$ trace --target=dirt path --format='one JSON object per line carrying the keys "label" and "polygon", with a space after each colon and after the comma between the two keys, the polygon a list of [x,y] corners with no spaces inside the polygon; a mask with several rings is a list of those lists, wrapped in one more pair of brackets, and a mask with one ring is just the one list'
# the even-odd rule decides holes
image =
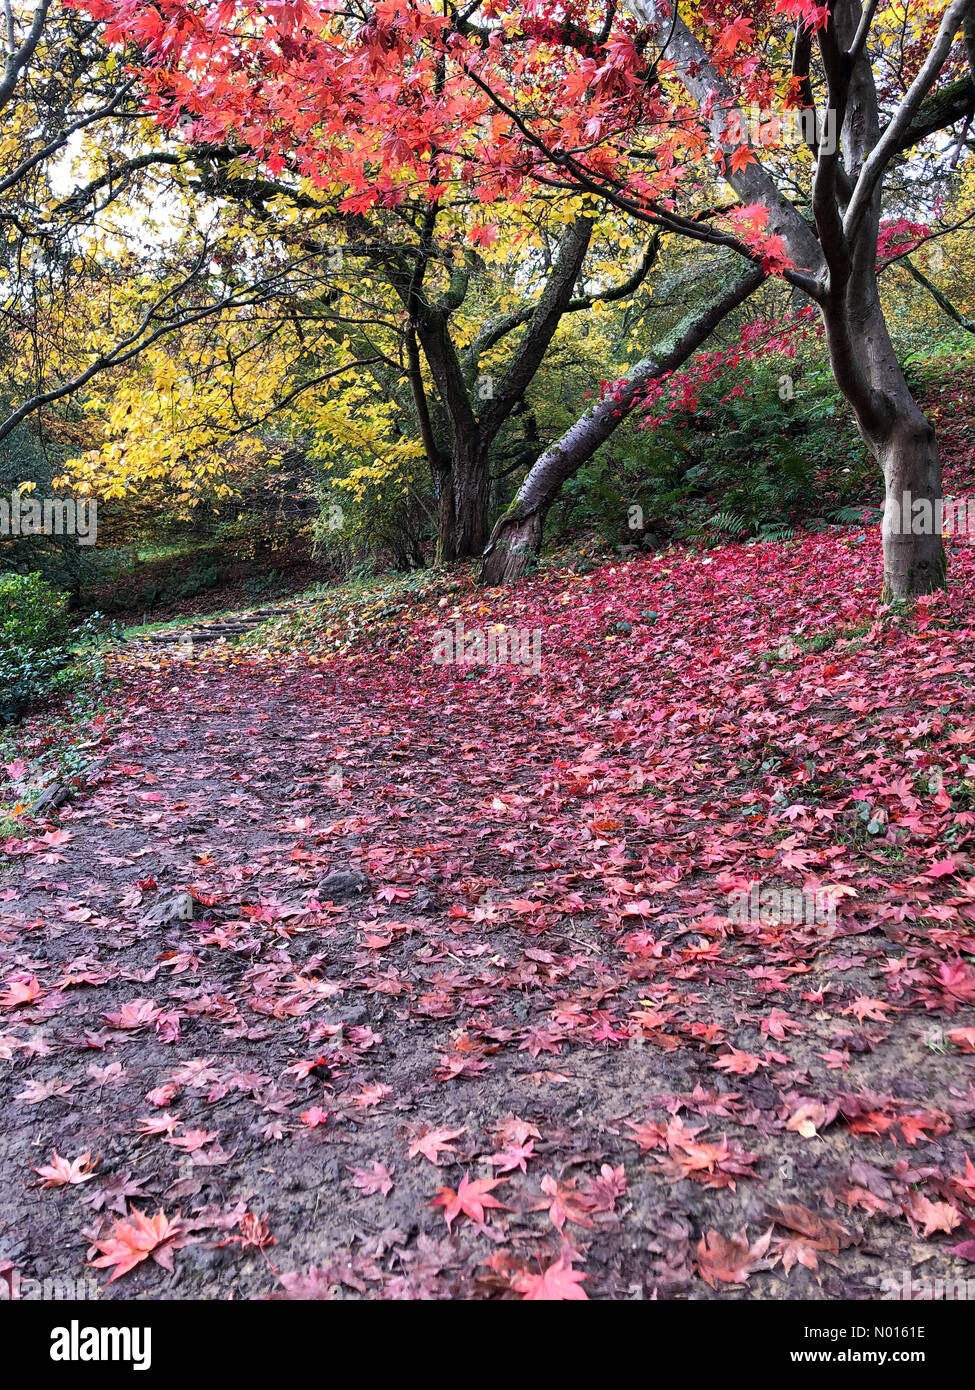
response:
{"label": "dirt path", "polygon": [[[975,1108],[970,1059],[944,1043],[944,1029],[972,1028],[975,1008],[953,1006],[933,1040],[930,1009],[910,995],[888,996],[892,958],[910,966],[906,943],[857,921],[831,940],[813,925],[791,933],[728,928],[700,908],[710,890],[700,820],[673,818],[670,844],[636,822],[625,840],[595,819],[580,783],[588,733],[567,760],[565,737],[525,685],[504,702],[485,684],[441,705],[421,685],[376,707],[361,672],[206,663],[169,666],[152,688],[134,695],[98,786],[21,849],[0,885],[0,1107],[0,1259],[28,1277],[83,1277],[91,1240],[107,1242],[130,1207],[178,1222],[157,1253],[101,1292],[101,1297],[262,1297],[288,1286],[293,1292],[376,1297],[478,1297],[524,1293],[546,1266],[580,1271],[590,1297],[879,1297],[883,1279],[959,1278],[968,1267],[946,1247],[967,1237],[958,1217],[937,1243],[922,1238],[975,1193],[965,1174]],[[89,1181],[44,1189],[30,1170],[50,1162],[51,1154],[98,1157]],[[469,1174],[467,1206],[432,1205],[442,1187],[456,1192]]]}

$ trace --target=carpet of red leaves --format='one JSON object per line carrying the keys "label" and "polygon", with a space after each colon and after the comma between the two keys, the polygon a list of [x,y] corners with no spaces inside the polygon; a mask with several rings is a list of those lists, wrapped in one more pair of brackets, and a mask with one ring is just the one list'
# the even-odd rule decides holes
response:
{"label": "carpet of red leaves", "polygon": [[[465,589],[377,624],[341,657],[275,650],[121,667],[124,687],[98,785],[58,816],[2,846],[12,865],[0,883],[1,1270],[114,1278],[107,1296],[536,1298],[924,1296],[934,1280],[964,1278],[975,1256],[975,862],[975,554],[959,546],[948,592],[894,610],[880,605],[877,536],[838,530],[786,543],[642,558],[581,573],[551,570],[499,594]],[[468,632],[499,626],[541,631],[541,667],[434,665],[434,635],[460,621]],[[829,905],[823,921],[734,913],[732,895],[756,885]],[[151,926],[153,909],[179,890],[191,893],[193,917]]]}

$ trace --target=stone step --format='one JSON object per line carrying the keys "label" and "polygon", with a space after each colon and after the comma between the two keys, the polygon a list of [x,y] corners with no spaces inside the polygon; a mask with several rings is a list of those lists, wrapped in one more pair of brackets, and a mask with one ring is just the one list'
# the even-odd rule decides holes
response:
{"label": "stone step", "polygon": [[318,600],[306,599],[287,606],[275,606],[241,613],[231,618],[204,624],[194,629],[176,629],[128,639],[134,643],[145,643],[157,647],[179,645],[188,641],[194,644],[209,644],[225,638],[243,635],[264,623],[278,617],[285,617],[298,610],[313,607]]}

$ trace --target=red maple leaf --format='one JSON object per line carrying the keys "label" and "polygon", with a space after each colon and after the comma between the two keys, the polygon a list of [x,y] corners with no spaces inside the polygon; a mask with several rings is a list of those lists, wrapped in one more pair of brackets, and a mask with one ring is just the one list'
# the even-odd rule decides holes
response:
{"label": "red maple leaf", "polygon": [[712,1288],[716,1288],[716,1280],[731,1284],[745,1284],[753,1271],[769,1268],[770,1263],[765,1257],[771,1238],[772,1226],[754,1244],[750,1245],[744,1228],[729,1238],[713,1230],[707,1231],[699,1242],[697,1248],[698,1273]]}
{"label": "red maple leaf", "polygon": [[412,1141],[408,1150],[408,1157],[412,1159],[421,1154],[436,1166],[439,1166],[439,1156],[441,1152],[456,1152],[456,1146],[449,1141],[464,1135],[464,1128],[452,1130],[444,1128],[424,1128]]}
{"label": "red maple leaf", "polygon": [[918,1225],[923,1223],[922,1238],[926,1239],[938,1231],[949,1234],[963,1221],[961,1213],[951,1203],[941,1202],[933,1202],[917,1190],[910,1189],[900,1205],[916,1234]]}
{"label": "red maple leaf", "polygon": [[77,1185],[88,1181],[94,1176],[93,1171],[98,1162],[97,1158],[93,1161],[89,1150],[74,1160],[64,1159],[52,1148],[51,1164],[32,1169],[44,1180],[38,1186],[46,1188],[56,1187],[64,1185]]}
{"label": "red maple leaf", "polygon": [[99,1257],[88,1262],[93,1267],[105,1268],[116,1267],[108,1282],[113,1282],[150,1256],[165,1269],[172,1271],[173,1243],[182,1232],[180,1220],[170,1221],[161,1209],[154,1217],[149,1217],[132,1207],[129,1214],[131,1220],[117,1220],[109,1237],[93,1241],[93,1247],[103,1251]]}
{"label": "red maple leaf", "polygon": [[549,1265],[541,1274],[521,1273],[514,1278],[511,1285],[523,1295],[524,1301],[588,1301],[588,1296],[580,1285],[588,1276],[572,1267],[564,1251],[556,1261]]}
{"label": "red maple leaf", "polygon": [[393,1189],[393,1169],[387,1169],[385,1165],[375,1160],[369,1169],[348,1168],[352,1175],[353,1185],[367,1196],[381,1194],[385,1196]]}
{"label": "red maple leaf", "polygon": [[576,1189],[574,1181],[558,1182],[552,1175],[545,1175],[541,1181],[541,1187],[545,1197],[534,1206],[532,1210],[546,1210],[554,1226],[560,1232],[567,1220],[584,1227],[591,1227],[593,1222],[587,1211],[584,1198]]}
{"label": "red maple leaf", "polygon": [[459,1215],[463,1214],[480,1226],[485,1224],[485,1211],[492,1208],[506,1210],[510,1209],[491,1195],[492,1190],[506,1179],[471,1179],[468,1171],[462,1179],[457,1191],[447,1186],[440,1188],[437,1195],[431,1202],[431,1206],[442,1206],[445,1210],[445,1218],[448,1229]]}

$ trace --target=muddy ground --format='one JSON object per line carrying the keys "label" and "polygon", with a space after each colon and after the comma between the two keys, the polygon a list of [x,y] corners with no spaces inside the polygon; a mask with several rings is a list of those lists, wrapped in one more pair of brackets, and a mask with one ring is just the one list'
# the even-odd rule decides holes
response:
{"label": "muddy ground", "polygon": [[[425,1297],[518,1297],[520,1280],[563,1258],[592,1298],[879,1298],[897,1282],[964,1278],[971,1265],[948,1251],[967,1231],[929,1231],[911,1193],[963,1210],[975,1188],[952,1186],[973,1147],[972,1060],[943,1036],[975,1025],[975,1009],[963,1002],[944,1013],[884,990],[906,946],[882,925],[858,921],[837,939],[804,927],[791,947],[699,917],[693,872],[647,874],[651,836],[580,833],[583,820],[546,818],[538,793],[551,769],[557,731],[530,719],[502,794],[490,767],[490,698],[473,726],[461,709],[431,710],[420,738],[401,733],[414,710],[372,707],[353,686],[311,669],[298,678],[208,661],[172,667],[130,698],[124,721],[105,740],[95,786],[34,830],[0,876],[0,981],[31,981],[0,1010],[0,1267],[34,1279],[96,1276],[101,1298]],[[130,1207],[177,1222],[176,1234],[116,1283],[89,1265]],[[482,1223],[430,1203],[465,1177],[500,1179]],[[45,1188],[32,1170],[50,1163],[51,1152],[98,1159],[87,1181]],[[626,878],[653,916],[607,910],[607,881]],[[409,1149],[428,1130],[460,1131],[427,1157]],[[738,1053],[763,1061],[748,1075],[715,1066]],[[858,997],[885,1002],[873,1018],[843,1012]],[[732,1242],[717,1274],[706,1252],[716,1235]],[[775,1009],[801,1021],[776,1038]]]}

